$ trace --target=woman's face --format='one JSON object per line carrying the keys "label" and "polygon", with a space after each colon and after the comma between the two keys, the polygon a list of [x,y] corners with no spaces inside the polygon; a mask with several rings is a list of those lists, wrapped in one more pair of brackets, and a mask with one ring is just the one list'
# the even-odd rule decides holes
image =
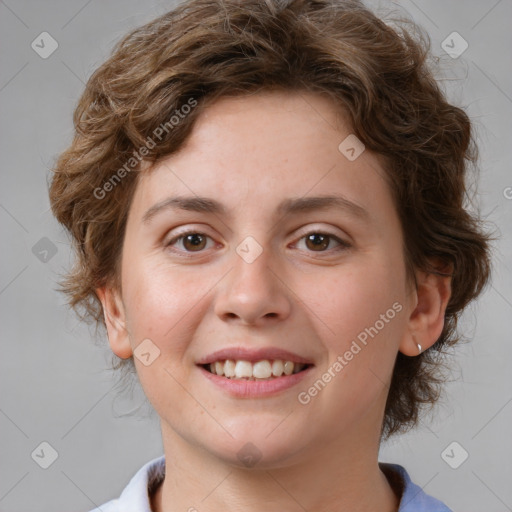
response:
{"label": "woman's face", "polygon": [[[229,462],[246,463],[251,456],[270,468],[326,451],[350,438],[353,445],[378,436],[395,357],[406,334],[409,314],[414,305],[407,291],[400,224],[378,157],[357,145],[345,120],[332,102],[320,95],[276,92],[219,100],[202,113],[184,149],[141,176],[129,214],[122,256],[122,296],[119,300],[118,334],[109,333],[112,348],[121,358],[135,353],[134,361],[145,393],[161,418],[163,433]],[[209,373],[209,363],[229,376]],[[242,375],[260,376],[254,381]]]}

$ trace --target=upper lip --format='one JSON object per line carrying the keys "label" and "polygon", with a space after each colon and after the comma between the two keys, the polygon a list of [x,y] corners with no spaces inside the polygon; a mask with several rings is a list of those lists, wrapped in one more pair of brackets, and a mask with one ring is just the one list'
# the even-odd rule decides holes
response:
{"label": "upper lip", "polygon": [[258,349],[250,349],[242,347],[230,347],[218,350],[198,360],[197,364],[202,365],[212,363],[217,361],[232,360],[243,360],[253,362],[263,360],[277,360],[290,361],[295,363],[314,364],[311,360],[289,351],[275,347],[271,347]]}

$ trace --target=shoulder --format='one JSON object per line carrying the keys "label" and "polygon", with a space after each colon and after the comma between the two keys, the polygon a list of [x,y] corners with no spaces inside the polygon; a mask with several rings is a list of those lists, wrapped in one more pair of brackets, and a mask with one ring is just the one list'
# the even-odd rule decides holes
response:
{"label": "shoulder", "polygon": [[149,496],[153,491],[161,482],[165,475],[165,458],[163,455],[150,461],[141,467],[126,486],[119,497],[108,502],[90,511],[91,512],[151,512]]}
{"label": "shoulder", "polygon": [[379,466],[390,482],[393,487],[401,497],[398,512],[453,512],[445,504],[433,497],[425,493],[422,488],[412,482],[408,473],[404,467],[397,464],[383,463],[379,463]]}

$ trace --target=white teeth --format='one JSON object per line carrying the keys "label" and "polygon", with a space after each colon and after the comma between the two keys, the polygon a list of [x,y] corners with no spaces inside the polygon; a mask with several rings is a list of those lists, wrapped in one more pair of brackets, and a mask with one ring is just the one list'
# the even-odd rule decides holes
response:
{"label": "white teeth", "polygon": [[235,375],[235,371],[236,363],[232,360],[226,360],[224,366],[224,375],[229,378],[234,377]]}
{"label": "white teeth", "polygon": [[272,368],[270,363],[267,359],[262,361],[259,361],[254,364],[252,370],[252,375],[256,378],[263,379],[270,378],[272,374]]}
{"label": "white teeth", "polygon": [[300,363],[295,363],[291,361],[276,360],[272,361],[266,360],[261,360],[254,363],[244,360],[227,360],[223,361],[217,361],[209,365],[210,372],[217,375],[229,378],[256,380],[264,380],[278,377],[291,375],[299,372],[304,369],[305,365]]}
{"label": "white teeth", "polygon": [[252,364],[250,362],[242,360],[240,360],[236,362],[235,371],[235,376],[236,378],[251,377],[253,376]]}
{"label": "white teeth", "polygon": [[284,372],[284,368],[283,361],[279,360],[274,360],[272,364],[272,374],[277,377],[280,377],[283,373]]}
{"label": "white teeth", "polygon": [[293,373],[294,367],[294,363],[289,361],[286,361],[284,364],[284,371],[285,375],[290,375]]}

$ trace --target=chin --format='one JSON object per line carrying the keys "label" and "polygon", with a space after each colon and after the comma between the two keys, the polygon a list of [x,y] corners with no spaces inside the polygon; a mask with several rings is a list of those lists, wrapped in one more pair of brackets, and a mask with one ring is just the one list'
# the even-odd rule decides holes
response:
{"label": "chin", "polygon": [[233,437],[225,435],[219,443],[212,446],[212,439],[205,440],[203,446],[216,457],[223,460],[227,464],[249,469],[275,469],[289,465],[304,451],[309,443],[306,432],[291,432],[289,427],[285,428],[282,416],[271,423],[268,418],[262,418],[261,422],[255,421],[254,417],[249,417],[247,421],[231,423],[228,429]]}

